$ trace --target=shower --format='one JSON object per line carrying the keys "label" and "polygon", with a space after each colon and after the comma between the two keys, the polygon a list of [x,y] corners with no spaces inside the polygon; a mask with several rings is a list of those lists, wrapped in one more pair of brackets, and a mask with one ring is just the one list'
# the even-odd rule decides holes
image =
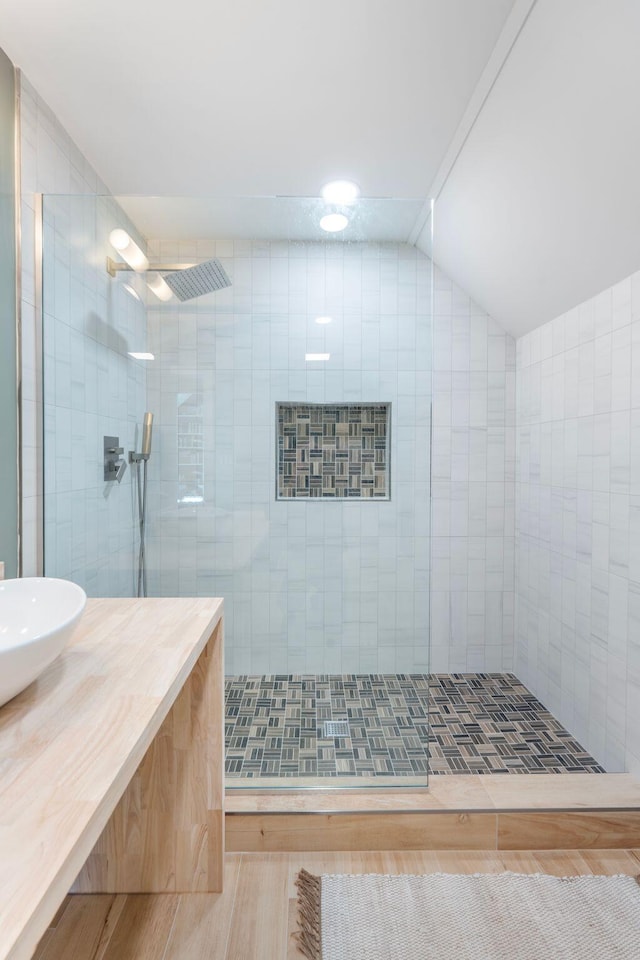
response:
{"label": "shower", "polygon": [[[124,262],[117,262],[107,256],[106,268],[110,276],[115,278],[120,271],[132,271],[145,274],[151,273],[156,274],[155,279],[146,283],[159,300],[168,301],[174,296],[182,303],[231,286],[231,281],[219,260],[211,259],[198,264],[151,264],[144,253],[126,231],[116,227],[109,235],[110,243],[122,257]],[[151,451],[153,415],[150,411],[144,414],[141,452],[130,451],[130,462],[136,465],[139,539],[137,582],[137,597],[147,597],[147,578],[145,544],[147,488],[147,466]]]}

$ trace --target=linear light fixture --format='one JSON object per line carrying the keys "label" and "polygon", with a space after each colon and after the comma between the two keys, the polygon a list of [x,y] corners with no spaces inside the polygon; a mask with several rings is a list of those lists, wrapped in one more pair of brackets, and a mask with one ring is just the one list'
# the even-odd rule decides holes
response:
{"label": "linear light fixture", "polygon": [[305,353],[305,362],[319,362],[328,361],[330,358],[330,353]]}
{"label": "linear light fixture", "polygon": [[146,361],[150,361],[155,359],[154,353],[144,352],[129,352],[128,355],[136,360]]}
{"label": "linear light fixture", "polygon": [[[192,263],[165,264],[159,263],[150,264],[146,256],[125,230],[121,228],[115,228],[109,235],[109,241],[125,262],[115,261],[112,257],[107,257],[107,271],[114,279],[119,271],[133,270],[140,273],[158,272],[155,278],[146,283],[149,288],[159,300],[166,302],[173,298],[173,292],[159,272],[172,272],[184,270],[193,267]],[[140,298],[133,288],[128,284],[124,287],[134,296]]]}
{"label": "linear light fixture", "polygon": [[149,266],[149,261],[143,252],[124,229],[118,228],[111,231],[109,235],[109,240],[111,244],[130,268],[137,272],[143,272],[147,270]]}
{"label": "linear light fixture", "polygon": [[165,302],[172,298],[173,294],[171,289],[162,276],[159,274],[151,280],[147,281],[147,286],[158,299]]}
{"label": "linear light fixture", "polygon": [[319,325],[326,325],[332,323],[332,317],[328,316],[319,316],[315,318],[315,323]]}

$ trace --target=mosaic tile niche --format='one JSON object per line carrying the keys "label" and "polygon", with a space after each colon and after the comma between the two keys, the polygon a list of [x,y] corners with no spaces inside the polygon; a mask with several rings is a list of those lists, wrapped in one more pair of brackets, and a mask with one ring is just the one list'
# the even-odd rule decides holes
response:
{"label": "mosaic tile niche", "polygon": [[388,500],[390,496],[389,471],[390,404],[314,404],[278,403],[276,408],[277,462],[276,499],[369,499]]}

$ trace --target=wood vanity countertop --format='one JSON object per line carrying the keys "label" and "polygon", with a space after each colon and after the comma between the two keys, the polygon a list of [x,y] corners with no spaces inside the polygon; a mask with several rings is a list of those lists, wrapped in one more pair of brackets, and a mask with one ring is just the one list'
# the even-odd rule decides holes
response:
{"label": "wood vanity countertop", "polygon": [[75,879],[223,614],[222,599],[89,599],[69,645],[39,679],[0,710],[0,960],[22,960],[30,956]]}

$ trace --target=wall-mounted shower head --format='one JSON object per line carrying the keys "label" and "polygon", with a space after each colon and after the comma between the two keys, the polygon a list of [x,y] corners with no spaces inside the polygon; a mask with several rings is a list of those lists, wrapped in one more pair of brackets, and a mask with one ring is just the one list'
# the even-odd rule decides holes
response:
{"label": "wall-mounted shower head", "polygon": [[197,265],[164,274],[163,279],[179,300],[183,302],[227,287],[231,286],[231,281],[219,260],[213,259]]}
{"label": "wall-mounted shower head", "polygon": [[196,265],[170,264],[151,264],[126,231],[121,228],[111,231],[110,240],[126,262],[117,262],[107,256],[107,271],[111,277],[116,277],[119,271],[135,271],[143,273],[156,273],[160,275],[153,282],[148,282],[148,286],[160,300],[169,300],[172,293],[182,302],[231,286],[231,281],[219,260],[212,259]]}

